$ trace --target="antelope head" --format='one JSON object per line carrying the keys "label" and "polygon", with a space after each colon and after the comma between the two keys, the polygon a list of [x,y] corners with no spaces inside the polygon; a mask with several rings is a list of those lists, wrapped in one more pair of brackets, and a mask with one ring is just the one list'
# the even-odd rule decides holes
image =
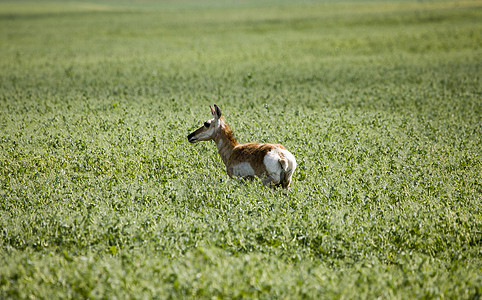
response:
{"label": "antelope head", "polygon": [[220,127],[221,109],[215,104],[214,107],[210,106],[212,118],[206,121],[203,126],[188,135],[188,141],[191,143],[195,143],[201,141],[206,141],[214,139]]}

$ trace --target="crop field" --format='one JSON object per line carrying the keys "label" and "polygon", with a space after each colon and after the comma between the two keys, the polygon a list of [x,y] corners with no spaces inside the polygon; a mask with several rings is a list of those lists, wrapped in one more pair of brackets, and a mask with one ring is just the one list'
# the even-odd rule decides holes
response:
{"label": "crop field", "polygon": [[[159,298],[356,299],[480,299],[482,292],[482,2],[469,0],[451,1],[300,1],[238,0],[168,1],[140,0],[0,1],[0,299],[30,298],[59,299],[79,298],[134,299]],[[218,104],[239,142],[283,143],[295,156],[298,163],[289,194],[263,187],[259,180],[230,179],[212,141],[189,145],[186,136],[209,119],[209,105]]]}

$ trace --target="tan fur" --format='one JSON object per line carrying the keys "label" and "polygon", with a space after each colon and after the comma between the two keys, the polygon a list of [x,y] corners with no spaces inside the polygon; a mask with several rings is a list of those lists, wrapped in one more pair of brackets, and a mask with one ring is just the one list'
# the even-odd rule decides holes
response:
{"label": "tan fur", "polygon": [[221,120],[222,128],[222,133],[224,137],[230,144],[234,146],[238,145],[238,143],[235,138],[229,125],[225,122],[224,117],[221,117],[220,120]]}
{"label": "tan fur", "polygon": [[[266,169],[263,160],[267,153],[273,149],[278,148],[285,149],[282,145],[276,144],[249,143],[248,143],[242,144],[235,147],[234,148],[228,163],[228,166],[232,166],[238,163],[243,162],[249,162],[252,168],[254,169],[256,176],[261,177],[266,176]],[[232,167],[230,173],[230,168],[228,167],[228,175],[232,177]]]}

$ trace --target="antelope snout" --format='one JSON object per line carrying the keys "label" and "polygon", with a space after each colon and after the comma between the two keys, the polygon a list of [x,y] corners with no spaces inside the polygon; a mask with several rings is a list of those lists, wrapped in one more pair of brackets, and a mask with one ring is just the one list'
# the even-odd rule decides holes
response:
{"label": "antelope snout", "polygon": [[198,139],[194,137],[194,132],[190,134],[187,136],[187,138],[190,143],[195,143],[197,140]]}

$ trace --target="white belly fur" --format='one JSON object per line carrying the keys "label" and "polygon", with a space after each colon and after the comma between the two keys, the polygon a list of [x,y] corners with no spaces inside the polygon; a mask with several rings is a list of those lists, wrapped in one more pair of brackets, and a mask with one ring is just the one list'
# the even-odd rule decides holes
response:
{"label": "white belly fur", "polygon": [[233,167],[233,176],[240,177],[242,177],[255,176],[255,172],[253,168],[251,166],[249,162],[243,162],[238,164]]}

